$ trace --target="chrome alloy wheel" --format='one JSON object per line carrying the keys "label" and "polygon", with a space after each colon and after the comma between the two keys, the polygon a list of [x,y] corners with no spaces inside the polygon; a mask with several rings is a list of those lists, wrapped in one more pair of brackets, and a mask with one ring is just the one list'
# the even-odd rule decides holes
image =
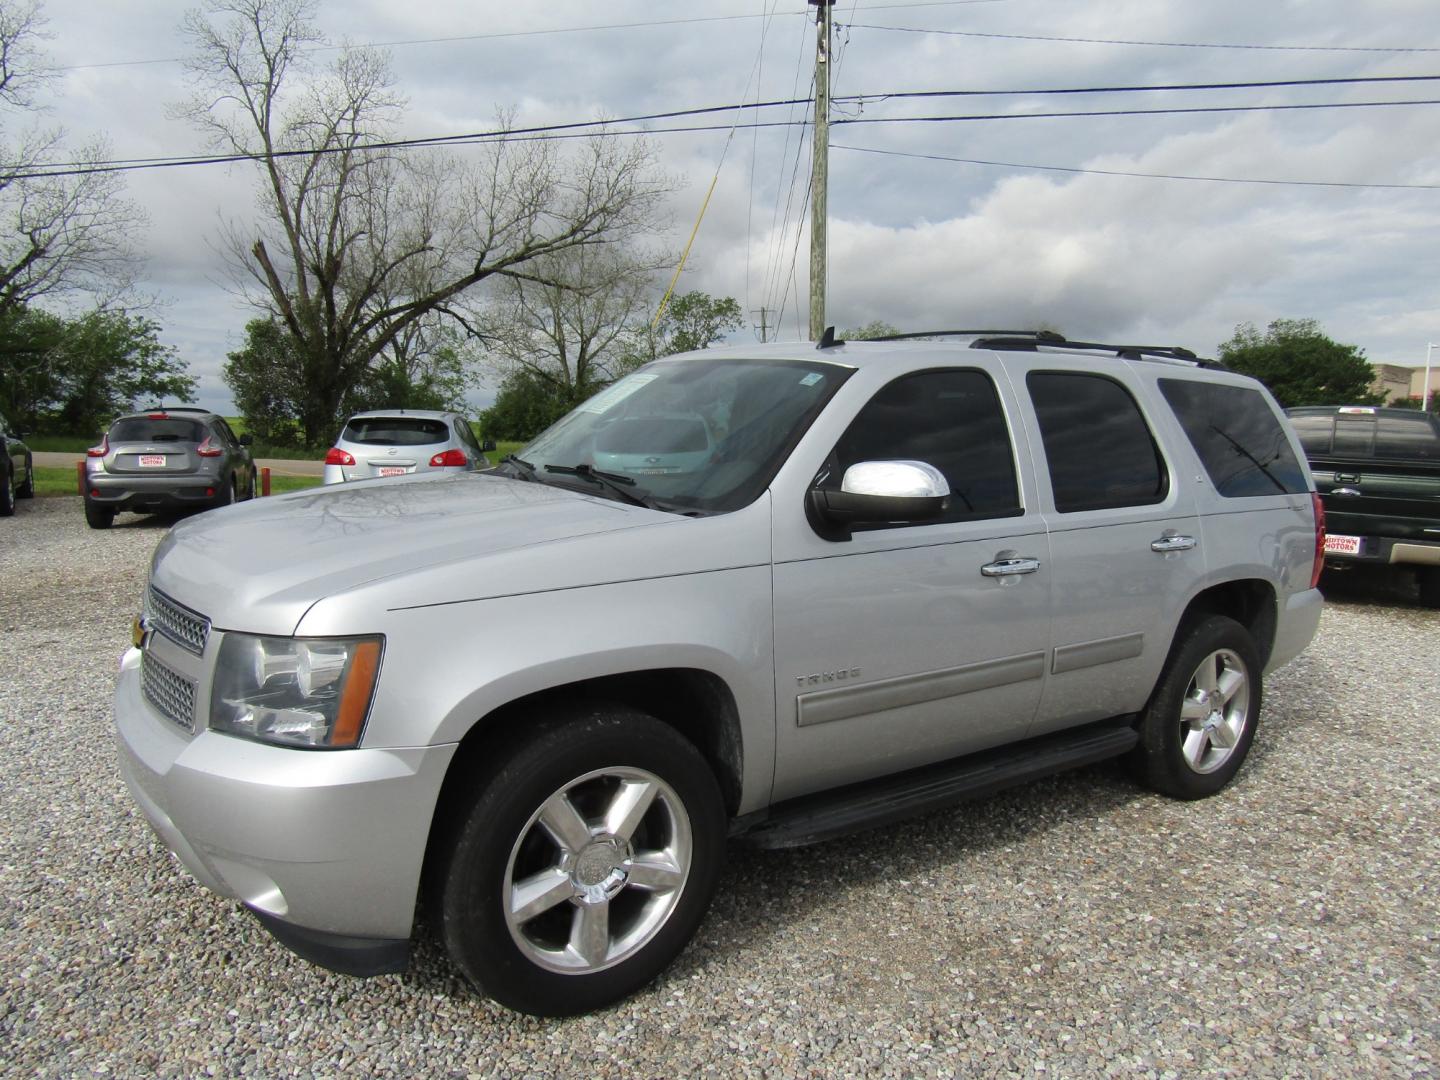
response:
{"label": "chrome alloy wheel", "polygon": [[1222,648],[1206,656],[1194,671],[1181,704],[1180,714],[1182,755],[1189,768],[1198,773],[1210,773],[1220,768],[1230,758],[1241,738],[1250,719],[1250,677],[1246,665],[1236,652]]}
{"label": "chrome alloy wheel", "polygon": [[524,956],[543,968],[568,974],[589,974],[618,964],[648,943],[675,910],[690,872],[693,847],[689,814],[675,791],[656,775],[634,767],[612,767],[585,773],[552,794],[531,817],[510,851],[503,884],[502,905],[510,934]]}

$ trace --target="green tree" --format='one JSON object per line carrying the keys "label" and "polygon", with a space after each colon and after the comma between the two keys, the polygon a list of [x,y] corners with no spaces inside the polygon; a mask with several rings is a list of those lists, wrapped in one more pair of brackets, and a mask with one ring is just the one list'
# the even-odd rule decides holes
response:
{"label": "green tree", "polygon": [[891,336],[901,333],[898,328],[882,320],[875,320],[858,328],[839,331],[836,336],[841,340],[863,340]]}
{"label": "green tree", "polygon": [[91,434],[100,432],[115,414],[162,401],[181,402],[193,396],[196,382],[172,348],[159,342],[160,325],[147,318],[116,311],[94,311],[71,320],[22,306],[6,312],[0,319],[0,399],[19,427],[42,432]]}
{"label": "green tree", "polygon": [[1323,333],[1315,319],[1276,319],[1262,333],[1252,323],[1239,324],[1233,337],[1219,346],[1219,359],[1231,368],[1256,377],[1268,387],[1283,407],[1334,404],[1379,404],[1383,397],[1369,390],[1375,375],[1361,348],[1336,342]]}
{"label": "green tree", "polygon": [[494,405],[480,414],[479,425],[485,437],[500,440],[528,440],[555,422],[577,404],[557,383],[527,368],[514,368],[503,377]]}
{"label": "green tree", "polygon": [[222,369],[222,378],[231,390],[236,409],[244,419],[248,430],[262,444],[299,448],[304,444],[299,422],[305,387],[303,365],[290,336],[279,322],[270,318],[252,319],[246,326],[246,343],[241,349],[229,353]]}
{"label": "green tree", "polygon": [[627,372],[654,359],[677,353],[704,349],[722,341],[727,334],[744,326],[740,304],[732,297],[714,297],[700,290],[692,290],[671,298],[657,324],[648,318],[635,328],[617,368],[617,374]]}

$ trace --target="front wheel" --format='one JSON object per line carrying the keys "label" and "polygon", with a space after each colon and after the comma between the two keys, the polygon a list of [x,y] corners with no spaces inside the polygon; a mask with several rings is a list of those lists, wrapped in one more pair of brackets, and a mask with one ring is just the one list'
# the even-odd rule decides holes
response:
{"label": "front wheel", "polygon": [[483,992],[508,1007],[534,1015],[555,1016],[585,1012],[610,1004],[649,982],[685,947],[707,909],[724,855],[725,815],[716,780],[694,745],[653,717],[621,707],[601,707],[541,722],[531,736],[483,778],[460,812],[435,880],[427,890],[432,922],[455,964]]}
{"label": "front wheel", "polygon": [[1181,799],[1199,799],[1220,791],[1237,773],[1252,744],[1261,706],[1261,665],[1254,641],[1247,629],[1227,616],[1211,615],[1181,628],[1154,693],[1140,721],[1140,741],[1130,760],[1140,779],[1157,792]]}

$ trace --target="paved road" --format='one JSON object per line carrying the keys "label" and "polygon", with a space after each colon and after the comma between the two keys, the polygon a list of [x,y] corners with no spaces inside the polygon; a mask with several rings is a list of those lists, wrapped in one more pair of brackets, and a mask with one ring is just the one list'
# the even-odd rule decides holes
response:
{"label": "paved road", "polygon": [[[323,460],[308,460],[261,458],[255,461],[261,468],[270,468],[274,475],[319,476],[323,475]],[[58,467],[73,466],[74,462],[80,459],[81,455],[72,453],[35,451],[33,455],[33,464],[38,467]]]}

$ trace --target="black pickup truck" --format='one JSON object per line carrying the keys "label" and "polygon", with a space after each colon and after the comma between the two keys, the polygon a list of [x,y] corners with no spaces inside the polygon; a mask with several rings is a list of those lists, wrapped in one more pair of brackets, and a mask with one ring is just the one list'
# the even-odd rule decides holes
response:
{"label": "black pickup truck", "polygon": [[1422,603],[1440,608],[1440,422],[1434,414],[1414,410],[1359,406],[1314,406],[1287,410],[1309,460],[1326,511],[1326,563],[1333,568],[1360,563],[1409,566],[1417,572]]}

